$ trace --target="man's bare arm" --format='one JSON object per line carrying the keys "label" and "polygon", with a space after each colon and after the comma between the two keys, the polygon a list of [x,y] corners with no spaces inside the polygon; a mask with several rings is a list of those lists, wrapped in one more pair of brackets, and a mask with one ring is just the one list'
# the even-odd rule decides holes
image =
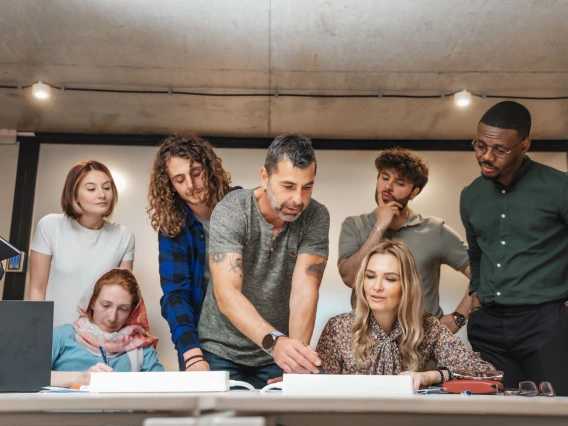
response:
{"label": "man's bare arm", "polygon": [[263,337],[276,329],[262,318],[255,308],[250,302],[242,293],[242,281],[243,277],[242,260],[242,255],[238,253],[210,254],[210,267],[215,296],[220,310],[238,330],[258,345],[261,346]]}
{"label": "man's bare arm", "polygon": [[[465,294],[455,311],[460,313],[467,318],[469,317],[469,313],[472,306],[472,298],[469,294],[469,284],[466,289]],[[460,271],[463,275],[470,279],[470,266],[468,265],[467,267]]]}
{"label": "man's bare arm", "polygon": [[[262,348],[262,340],[268,334],[278,330],[262,318],[256,309],[242,293],[242,281],[243,277],[242,258],[241,253],[229,253],[225,254],[210,254],[210,267],[215,296],[220,310],[238,330]],[[279,337],[272,352],[275,362],[287,373],[318,373],[317,365],[322,364],[318,356],[300,340],[287,337]],[[313,330],[313,323],[310,333],[310,337]]]}
{"label": "man's bare arm", "polygon": [[348,287],[352,288],[356,275],[360,267],[364,257],[375,247],[378,245],[381,240],[381,236],[377,228],[374,226],[369,235],[365,241],[357,251],[339,263],[339,272],[343,281]]}
{"label": "man's bare arm", "polygon": [[300,254],[297,258],[292,280],[292,287],[290,299],[290,310],[289,331],[290,337],[297,339],[309,346],[313,331],[319,295],[319,290],[327,262],[327,259],[307,254]]}

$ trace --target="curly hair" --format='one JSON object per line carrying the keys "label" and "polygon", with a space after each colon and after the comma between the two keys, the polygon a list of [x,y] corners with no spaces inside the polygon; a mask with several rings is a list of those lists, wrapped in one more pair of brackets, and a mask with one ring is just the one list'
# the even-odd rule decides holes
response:
{"label": "curly hair", "polygon": [[398,344],[404,368],[410,371],[417,371],[420,367],[423,360],[419,350],[424,338],[424,332],[422,324],[424,309],[423,288],[421,279],[416,266],[415,260],[407,246],[401,240],[382,240],[377,246],[366,255],[361,264],[355,280],[354,287],[357,299],[357,304],[355,310],[355,321],[352,327],[353,338],[352,347],[355,358],[360,366],[366,365],[370,361],[368,357],[374,343],[369,321],[372,312],[367,301],[364,288],[365,272],[370,259],[376,254],[386,254],[394,256],[399,262],[402,290],[402,295],[397,312],[397,319],[402,331],[402,337]]}
{"label": "curly hair", "polygon": [[202,201],[208,204],[213,209],[220,200],[230,191],[231,175],[222,168],[222,161],[215,153],[212,144],[194,134],[176,134],[166,138],[160,145],[152,169],[148,196],[149,204],[147,210],[154,230],[160,230],[169,237],[174,237],[178,235],[185,223],[185,201],[178,195],[171,182],[167,170],[167,162],[174,157],[178,157],[190,160],[192,166],[194,162],[200,162],[204,166],[203,179],[205,191]]}
{"label": "curly hair", "polygon": [[418,187],[421,193],[428,181],[428,176],[429,172],[427,164],[425,160],[410,150],[398,147],[394,147],[384,150],[375,160],[375,165],[379,174],[384,170],[394,170],[398,173],[400,177],[413,183],[413,189]]}

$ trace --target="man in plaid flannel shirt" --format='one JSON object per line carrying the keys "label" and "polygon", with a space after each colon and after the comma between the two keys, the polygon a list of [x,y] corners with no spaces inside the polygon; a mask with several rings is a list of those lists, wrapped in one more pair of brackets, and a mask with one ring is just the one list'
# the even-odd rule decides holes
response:
{"label": "man in plaid flannel shirt", "polygon": [[230,190],[230,174],[224,171],[220,160],[213,150],[213,146],[207,141],[191,134],[178,134],[166,138],[161,144],[155,159],[150,181],[148,210],[153,228],[158,231],[159,249],[159,269],[161,285],[164,294],[160,301],[162,316],[167,320],[178,355],[179,367],[181,371],[207,371],[210,367],[203,357],[199,343],[197,330],[204,298],[210,278],[207,249],[209,236],[209,221],[214,207]]}

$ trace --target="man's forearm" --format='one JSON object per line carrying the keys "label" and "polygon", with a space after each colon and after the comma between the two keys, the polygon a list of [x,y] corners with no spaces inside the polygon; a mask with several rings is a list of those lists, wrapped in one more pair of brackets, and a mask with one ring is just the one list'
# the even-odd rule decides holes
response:
{"label": "man's forearm", "polygon": [[317,289],[315,290],[306,291],[296,296],[291,296],[290,305],[289,337],[299,340],[309,346],[313,333],[316,315],[319,293]]}
{"label": "man's forearm", "polygon": [[472,302],[472,298],[469,294],[469,290],[470,289],[466,288],[466,293],[458,306],[455,311],[463,315],[467,318],[469,317],[469,310],[470,312]]}
{"label": "man's forearm", "polygon": [[364,258],[374,247],[378,245],[381,240],[381,237],[377,229],[374,226],[369,235],[365,241],[357,251],[342,261],[339,267],[339,272],[343,281],[348,287],[352,288],[358,271]]}
{"label": "man's forearm", "polygon": [[220,310],[238,330],[259,346],[261,346],[263,338],[269,333],[277,329],[263,319],[249,300],[239,291],[233,288],[229,291],[225,291],[223,295],[218,298],[218,301]]}

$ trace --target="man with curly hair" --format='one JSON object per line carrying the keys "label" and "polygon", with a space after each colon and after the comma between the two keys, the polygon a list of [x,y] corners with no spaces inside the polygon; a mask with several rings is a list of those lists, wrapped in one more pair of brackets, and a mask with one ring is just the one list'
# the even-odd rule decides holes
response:
{"label": "man with curly hair", "polygon": [[[378,207],[370,213],[346,218],[342,225],[339,242],[339,256],[338,263],[340,275],[347,286],[351,288],[362,260],[383,238],[402,240],[409,248],[415,258],[424,287],[425,309],[440,319],[441,323],[455,333],[466,324],[471,304],[471,299],[467,292],[454,313],[444,315],[439,303],[440,265],[446,264],[459,271],[469,278],[470,274],[469,262],[466,244],[453,229],[446,225],[443,220],[436,217],[424,217],[409,208],[408,203],[420,193],[428,181],[428,167],[424,159],[409,150],[397,147],[385,150],[376,158],[375,163],[378,173],[375,196]],[[352,306],[354,300],[352,292]]]}
{"label": "man with curly hair", "polygon": [[260,172],[261,186],[255,189],[235,191],[225,197],[214,209],[211,221],[210,262],[212,277],[212,286],[204,301],[202,319],[199,325],[199,337],[206,358],[213,370],[229,371],[232,380],[246,381],[257,388],[265,386],[268,380],[281,376],[283,370],[288,373],[317,373],[321,360],[309,346],[314,326],[319,290],[328,257],[329,214],[327,208],[311,198],[316,172],[316,159],[310,140],[303,135],[279,135],[270,145],[264,165]]}
{"label": "man with curly hair", "polygon": [[207,254],[210,231],[210,220],[213,209],[230,190],[231,176],[223,169],[221,160],[215,153],[211,144],[198,136],[190,134],[177,134],[166,138],[160,145],[154,162],[150,180],[148,213],[154,230],[158,231],[159,249],[159,267],[161,286],[164,294],[160,301],[162,315],[168,322],[172,335],[172,340],[177,350],[180,370],[197,371],[209,371],[209,366],[203,355],[199,343],[197,330],[204,298],[211,276]]}

